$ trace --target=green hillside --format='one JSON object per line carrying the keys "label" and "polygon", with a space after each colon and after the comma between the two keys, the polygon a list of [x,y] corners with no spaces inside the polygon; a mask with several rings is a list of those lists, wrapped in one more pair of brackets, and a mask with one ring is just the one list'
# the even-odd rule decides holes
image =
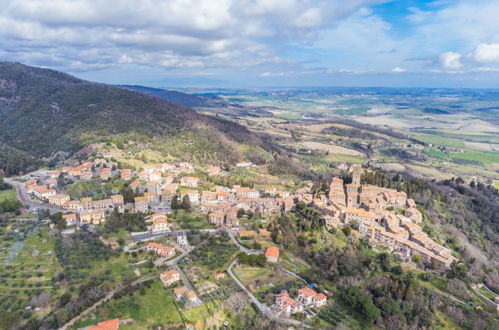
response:
{"label": "green hillside", "polygon": [[[153,147],[160,149],[165,154],[170,153],[169,146],[176,148],[181,141],[177,138],[188,134],[190,144],[185,156],[190,156],[194,152],[201,150],[213,162],[237,161],[242,157],[237,151],[239,144],[264,146],[265,144],[260,138],[243,127],[232,122],[204,116],[189,108],[169,102],[165,100],[117,87],[84,81],[57,71],[30,67],[18,63],[0,62],[0,140],[9,148],[30,159],[60,160],[68,157],[90,144],[98,142],[108,142],[119,137],[135,137],[135,142],[154,141]],[[2,161],[0,167],[5,170],[8,162]],[[210,149],[223,150],[214,154],[210,154]],[[27,169],[30,166],[23,166],[16,171]],[[182,153],[175,156],[183,157]]]}

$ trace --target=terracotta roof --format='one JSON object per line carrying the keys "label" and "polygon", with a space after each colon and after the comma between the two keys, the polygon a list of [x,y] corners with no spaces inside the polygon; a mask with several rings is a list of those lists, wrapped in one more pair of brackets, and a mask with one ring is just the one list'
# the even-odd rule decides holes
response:
{"label": "terracotta roof", "polygon": [[302,294],[307,297],[313,297],[318,294],[315,291],[309,287],[303,287],[303,288],[298,290],[298,293]]}
{"label": "terracotta roof", "polygon": [[276,246],[271,246],[266,249],[265,256],[267,257],[271,257],[278,258],[279,256],[279,248],[275,247]]}
{"label": "terracotta roof", "polygon": [[118,318],[114,319],[101,322],[98,323],[97,326],[87,328],[89,329],[87,330],[118,330],[120,322]]}

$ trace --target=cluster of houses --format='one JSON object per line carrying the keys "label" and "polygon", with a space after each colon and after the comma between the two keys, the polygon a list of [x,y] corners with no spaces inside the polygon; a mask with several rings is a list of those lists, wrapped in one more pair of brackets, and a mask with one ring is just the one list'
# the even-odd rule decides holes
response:
{"label": "cluster of houses", "polygon": [[284,290],[275,296],[275,302],[272,308],[276,311],[281,312],[289,316],[290,315],[303,312],[308,307],[312,307],[319,308],[327,303],[327,296],[322,293],[318,293],[310,287],[306,286],[298,290],[298,294],[295,299],[291,297],[288,291]]}
{"label": "cluster of houses", "polygon": [[[176,300],[183,303],[185,307],[194,307],[200,305],[202,302],[197,295],[193,290],[189,290],[186,286],[181,286],[173,290],[173,294]],[[164,272],[160,274],[160,278],[164,286],[168,287],[181,280],[180,273],[176,270],[170,270]]]}
{"label": "cluster of houses", "polygon": [[[38,180],[31,180],[26,183],[27,192],[38,198],[62,209],[76,213],[81,223],[98,224],[105,220],[105,215],[116,209],[121,213],[125,211],[147,213],[166,214],[170,212],[173,198],[177,196],[182,200],[188,195],[190,204],[206,215],[209,222],[217,226],[239,227],[238,213],[239,209],[256,214],[273,214],[290,210],[294,205],[296,200],[312,201],[311,195],[305,189],[292,195],[288,192],[279,190],[274,187],[266,187],[259,189],[238,186],[228,187],[217,185],[208,190],[200,178],[192,175],[195,171],[193,165],[187,162],[171,163],[164,163],[152,165],[144,165],[140,171],[136,172],[129,169],[119,169],[116,163],[103,158],[98,158],[93,161],[85,162],[75,167],[64,167],[60,170],[50,172],[43,184],[38,186]],[[76,180],[88,180],[92,178],[99,178],[103,183],[115,175],[119,175],[122,180],[129,180],[129,187],[136,193],[133,203],[124,204],[124,197],[118,193],[105,199],[95,200],[89,197],[73,200],[66,194],[57,193],[57,182],[61,176]],[[159,218],[154,220],[150,227],[152,231],[169,230],[167,220]],[[219,167],[211,167],[206,170],[207,175],[211,176],[224,175],[223,170]],[[244,167],[248,164],[240,164]]]}
{"label": "cluster of houses", "polygon": [[360,185],[360,178],[362,171],[361,166],[352,166],[352,183],[346,185],[340,178],[333,178],[329,188],[328,197],[324,196],[313,200],[314,206],[323,212],[327,228],[342,227],[356,224],[362,237],[368,238],[372,245],[381,245],[405,259],[419,259],[426,264],[431,265],[435,270],[443,271],[449,268],[457,259],[450,254],[450,250],[435,242],[424,233],[418,224],[422,221],[422,214],[416,207],[414,200],[408,199],[406,193],[387,188],[370,185]]}

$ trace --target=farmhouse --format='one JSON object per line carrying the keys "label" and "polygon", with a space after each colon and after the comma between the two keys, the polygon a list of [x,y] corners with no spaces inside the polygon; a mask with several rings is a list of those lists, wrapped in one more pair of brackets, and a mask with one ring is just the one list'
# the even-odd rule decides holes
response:
{"label": "farmhouse", "polygon": [[176,270],[169,270],[171,271],[167,271],[160,274],[160,278],[164,286],[169,286],[174,283],[180,280],[180,275],[178,271]]}
{"label": "farmhouse", "polygon": [[265,255],[268,262],[271,262],[275,263],[278,261],[279,255],[279,248],[275,247],[276,246],[271,246],[266,249]]}

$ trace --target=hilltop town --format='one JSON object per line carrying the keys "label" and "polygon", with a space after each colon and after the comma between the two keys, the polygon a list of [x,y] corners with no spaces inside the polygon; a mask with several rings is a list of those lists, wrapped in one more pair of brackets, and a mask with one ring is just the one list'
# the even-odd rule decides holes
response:
{"label": "hilltop town", "polygon": [[[276,242],[275,220],[290,212],[306,208],[316,210],[327,231],[343,230],[364,241],[377,253],[388,253],[417,268],[437,274],[442,274],[461,262],[459,255],[430,238],[422,229],[423,215],[420,207],[403,191],[362,183],[363,174],[372,170],[355,165],[345,168],[346,178],[333,177],[326,192],[313,192],[312,181],[288,190],[273,186],[259,186],[223,185],[221,178],[230,176],[230,170],[219,167],[199,167],[187,162],[175,162],[143,165],[139,168],[121,168],[118,163],[108,158],[98,156],[91,160],[53,170],[42,170],[26,175],[23,183],[12,181],[21,197],[25,194],[32,211],[39,213],[49,209],[51,228],[60,230],[62,237],[68,238],[85,231],[98,232],[110,226],[113,220],[125,215],[137,215],[140,231],[123,231],[120,247],[138,266],[150,260],[153,271],[147,270],[148,277],[139,281],[150,281],[157,276],[182,311],[197,310],[209,301],[208,295],[228,285],[245,293],[263,318],[285,325],[306,326],[320,315],[330,312],[333,307],[330,297],[334,294],[330,287],[303,278],[299,275],[312,266]],[[199,266],[200,261],[189,264],[190,256],[224,250],[226,254],[220,266]],[[89,182],[98,183],[96,190],[76,194],[72,188]],[[198,219],[194,228],[180,219],[187,214],[195,214]],[[257,282],[248,279],[255,266],[260,267],[263,275]],[[276,286],[267,294],[262,296],[259,288],[268,285]],[[250,168],[256,166],[250,163],[239,163],[234,168]],[[112,324],[128,324],[134,320],[109,320]],[[280,288],[276,283],[285,280],[290,282]],[[267,277],[277,272],[282,279]],[[211,279],[199,282],[200,275]],[[145,259],[138,256],[144,252],[149,256]],[[135,275],[141,275],[143,271],[136,268]],[[105,244],[114,244],[100,237]],[[186,323],[187,328],[196,326]]]}

